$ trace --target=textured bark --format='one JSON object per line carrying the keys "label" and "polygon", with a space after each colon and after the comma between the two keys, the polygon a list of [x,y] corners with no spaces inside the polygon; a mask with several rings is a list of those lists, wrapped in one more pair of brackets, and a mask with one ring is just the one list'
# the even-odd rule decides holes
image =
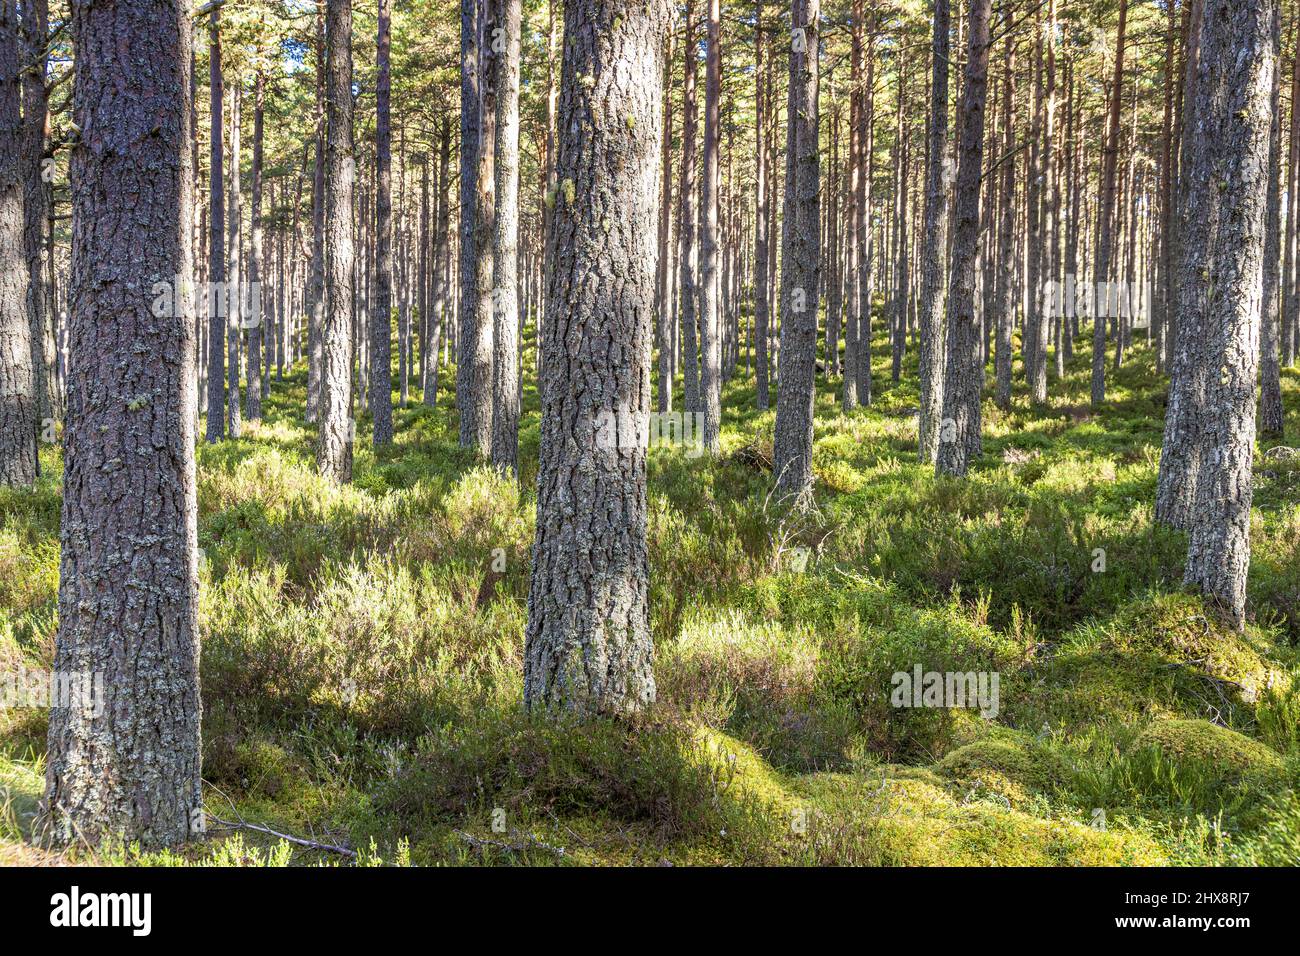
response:
{"label": "textured bark", "polygon": [[1176,5],[1168,2],[1164,54],[1164,106],[1160,148],[1160,217],[1157,255],[1158,261],[1159,282],[1157,288],[1160,299],[1154,306],[1152,318],[1157,370],[1163,372],[1170,352],[1168,333],[1171,325],[1168,319],[1172,306],[1170,274],[1172,261],[1170,235],[1172,220],[1173,148],[1173,129],[1174,47],[1176,27]]}
{"label": "textured bark", "polygon": [[933,464],[937,456],[943,394],[944,343],[943,260],[947,250],[949,191],[953,169],[948,130],[948,81],[950,41],[950,0],[934,0],[933,19],[931,105],[928,137],[921,293],[920,337],[918,357],[920,403],[919,418],[919,456],[922,463]]}
{"label": "textured bark", "polygon": [[820,0],[795,0],[792,9],[792,39],[789,57],[789,81],[787,111],[787,156],[782,250],[780,351],[778,358],[778,397],[774,439],[773,463],[777,490],[798,500],[812,489],[812,455],[817,323],[817,293],[820,283],[820,160],[818,142]]}
{"label": "textured bark", "polygon": [[[1097,245],[1094,263],[1094,281],[1102,284],[1111,280],[1112,272],[1113,223],[1115,218],[1116,169],[1119,146],[1120,109],[1122,93],[1127,16],[1129,0],[1120,0],[1115,66],[1109,96],[1108,115],[1104,147]],[[1094,318],[1091,388],[1091,402],[1095,406],[1105,401],[1105,350],[1107,323],[1103,309],[1097,309],[1102,313]]]}
{"label": "textured bark", "polygon": [[949,297],[948,353],[944,381],[944,404],[936,473],[965,476],[973,450],[978,446],[981,424],[980,400],[983,377],[980,324],[974,313],[975,261],[979,229],[979,206],[990,37],[990,0],[971,0],[969,11],[968,46],[965,83],[958,113],[960,131],[958,172],[955,191],[953,243]]}
{"label": "textured bark", "polygon": [[375,283],[375,301],[369,317],[370,377],[370,409],[372,416],[372,440],[375,447],[389,444],[393,441],[392,384],[392,329],[393,285],[391,151],[391,0],[377,0],[376,154]]}
{"label": "textured bark", "polygon": [[1162,449],[1177,449],[1176,453],[1166,454],[1163,450],[1159,464],[1155,518],[1160,522],[1176,528],[1187,528],[1193,516],[1201,463],[1200,444],[1195,437],[1202,414],[1204,392],[1194,373],[1195,364],[1190,353],[1195,347],[1195,334],[1190,328],[1182,286],[1186,254],[1196,251],[1189,248],[1188,197],[1194,140],[1199,134],[1199,118],[1196,112],[1201,30],[1205,5],[1204,0],[1192,0],[1187,21],[1188,34],[1182,93],[1183,101],[1179,139],[1179,175],[1176,193],[1172,238],[1174,314],[1178,319],[1171,331],[1174,352],[1170,364],[1170,378]]}
{"label": "textured bark", "polygon": [[1036,347],[1033,371],[1029,382],[1032,402],[1041,404],[1047,401],[1047,377],[1048,342],[1051,336],[1053,299],[1052,292],[1057,279],[1056,266],[1059,259],[1059,204],[1058,164],[1056,158],[1056,81],[1055,56],[1056,0],[1048,0],[1048,14],[1044,53],[1043,127],[1041,133],[1040,176],[1044,178],[1045,191],[1040,222],[1042,237],[1039,249],[1040,262],[1034,294],[1036,303],[1034,318]]}
{"label": "textured bark", "polygon": [[326,96],[327,121],[324,226],[325,277],[325,312],[321,335],[322,358],[317,464],[321,474],[338,483],[351,481],[354,429],[352,418],[351,381],[354,309],[354,260],[352,206],[355,172],[353,149],[352,62],[351,55],[352,17],[351,0],[335,0],[327,5],[326,18],[327,67]]}
{"label": "textured bark", "polygon": [[62,706],[51,710],[45,815],[49,833],[58,843],[99,843],[117,836],[147,846],[179,844],[201,825],[197,514],[194,453],[194,309],[188,290],[178,297],[180,307],[154,311],[152,286],[160,277],[191,276],[192,178],[189,132],[190,11],[172,0],[118,0],[111,4],[73,4],[71,24],[77,64],[72,111],[82,135],[70,158],[73,207],[69,325],[70,340],[56,673],[96,673],[110,696],[104,707]]}
{"label": "textured bark", "polygon": [[1016,282],[1014,254],[1015,234],[1015,180],[1016,170],[1014,104],[1014,72],[1015,62],[1014,39],[1009,34],[1005,40],[1003,58],[1003,146],[1001,195],[1000,252],[1000,297],[997,318],[997,331],[995,356],[996,404],[1003,409],[1010,408],[1013,362],[1012,339],[1015,316]]}
{"label": "textured bark", "polygon": [[866,31],[865,15],[860,6],[854,17],[854,38],[860,54],[865,56],[865,76],[860,69],[859,96],[856,137],[858,176],[855,187],[854,222],[856,257],[856,308],[851,311],[849,322],[856,326],[857,347],[855,360],[856,400],[860,405],[868,406],[872,403],[871,358],[872,331],[871,290],[872,248],[869,228],[870,222],[872,156],[872,125],[874,117],[874,58],[871,54],[870,41],[863,36]]}
{"label": "textured bark", "polygon": [[241,203],[241,141],[240,137],[242,94],[242,82],[237,78],[232,86],[229,135],[230,153],[227,224],[228,230],[226,288],[227,316],[227,355],[226,366],[227,384],[226,428],[230,438],[239,439],[242,432],[240,392],[240,352],[245,294],[241,269],[242,238]]}
{"label": "textured bark", "polygon": [[430,317],[432,290],[431,259],[433,259],[430,206],[430,157],[426,152],[418,157],[420,168],[420,196],[419,229],[417,243],[417,292],[416,301],[419,317],[417,336],[419,356],[416,372],[419,387],[423,391],[427,390],[429,349]]}
{"label": "textured bark", "polygon": [[439,165],[437,211],[435,218],[435,248],[433,272],[433,284],[429,336],[429,354],[426,360],[426,379],[423,389],[423,401],[430,407],[436,406],[439,371],[439,349],[443,343],[445,314],[449,307],[450,241],[449,231],[450,203],[450,175],[451,129],[450,120],[444,116],[439,127]]}
{"label": "textured bark", "polygon": [[460,119],[459,256],[458,271],[459,287],[456,371],[456,400],[460,415],[459,438],[462,448],[473,443],[475,439],[471,392],[473,388],[473,363],[470,345],[475,339],[476,305],[479,249],[475,240],[478,212],[478,183],[481,104],[480,87],[480,45],[478,7],[480,0],[461,0],[461,86]]}
{"label": "textured bark", "polygon": [[698,107],[696,87],[698,53],[692,0],[687,0],[685,7],[685,66],[683,90],[684,117],[682,139],[683,160],[679,202],[681,282],[681,317],[684,399],[684,411],[695,414],[701,411],[700,376],[697,342],[698,316],[697,253],[696,249],[697,223],[694,204],[697,196],[697,145]]}
{"label": "textured bark", "polygon": [[513,475],[517,473],[519,414],[519,287],[517,270],[519,219],[520,63],[521,0],[489,0],[498,6],[499,42],[502,48],[494,55],[496,110],[494,262],[493,296],[494,314],[492,377],[492,463],[501,473]]}
{"label": "textured bark", "polygon": [[756,401],[758,410],[766,411],[769,406],[769,376],[770,360],[767,347],[770,334],[769,292],[770,268],[768,254],[771,219],[768,200],[770,170],[767,161],[769,147],[766,142],[767,96],[763,58],[768,45],[763,26],[762,12],[764,0],[755,0],[755,166],[756,170],[755,213],[754,329],[755,341]]}
{"label": "textured bark", "polygon": [[251,420],[260,420],[263,390],[262,371],[265,320],[261,270],[263,247],[263,229],[261,207],[263,183],[264,97],[264,78],[259,71],[254,80],[254,132],[252,165],[250,243],[248,267],[248,293],[246,300],[249,312],[244,321],[247,331],[246,377],[247,393],[246,397],[247,417]]}
{"label": "textured bark", "polygon": [[27,66],[21,77],[23,120],[22,147],[22,169],[24,180],[24,243],[28,274],[27,299],[38,422],[42,424],[58,416],[59,403],[54,344],[53,309],[50,302],[50,278],[45,269],[45,242],[49,213],[49,185],[45,180],[47,154],[46,145],[49,121],[45,80],[48,57],[48,0],[28,0],[22,5],[22,54]]}
{"label": "textured bark", "polygon": [[[493,275],[493,252],[495,205],[495,146],[496,108],[493,37],[496,26],[496,0],[480,0],[474,39],[477,46],[477,99],[471,104],[462,103],[462,111],[473,108],[478,114],[473,134],[475,166],[471,172],[471,185],[474,189],[472,227],[468,240],[474,252],[461,276],[462,291],[461,335],[458,358],[457,403],[460,414],[460,444],[486,458],[491,454],[492,439]],[[462,126],[462,150],[467,134]]]}
{"label": "textured bark", "polygon": [[905,122],[906,86],[908,67],[906,60],[899,60],[898,65],[895,127],[894,158],[895,166],[893,214],[894,271],[892,305],[890,319],[891,361],[891,379],[895,384],[900,380],[903,360],[905,355],[911,279],[908,231],[908,190],[909,146],[908,129]]}
{"label": "textured bark", "polygon": [[648,605],[646,452],[654,296],[654,253],[659,139],[655,121],[661,94],[660,52],[670,15],[667,0],[604,2],[572,0],[565,4],[565,47],[559,107],[557,177],[560,186],[547,243],[552,263],[544,341],[537,517],[525,647],[524,697],[530,709],[624,714],[646,708],[655,698]]}
{"label": "textured bark", "polygon": [[1032,399],[1037,401],[1040,377],[1045,391],[1046,359],[1046,318],[1042,310],[1042,287],[1047,278],[1042,275],[1044,236],[1044,140],[1043,133],[1045,121],[1043,31],[1040,6],[1035,11],[1035,38],[1032,63],[1033,91],[1026,190],[1027,215],[1025,316],[1022,340],[1022,354],[1025,377]]}
{"label": "textured bark", "polygon": [[[1300,55],[1293,55],[1290,101],[1292,105],[1287,170],[1287,187],[1288,207],[1283,270],[1283,305],[1281,317],[1281,361],[1284,366],[1291,366],[1295,360],[1300,329],[1300,285],[1297,281],[1297,243],[1300,239],[1300,229],[1296,228],[1300,216],[1300,124],[1297,120],[1300,111]],[[1300,34],[1300,16],[1296,16],[1292,28],[1293,50]]]}
{"label": "textured bark", "polygon": [[20,111],[20,53],[14,0],[0,0],[0,485],[31,485],[37,476],[38,395],[28,298],[29,275],[24,243],[24,179],[21,167],[22,127]]}
{"label": "textured bark", "polygon": [[[1281,153],[1281,110],[1280,95],[1281,65],[1279,60],[1274,71],[1270,105],[1271,118],[1267,170],[1267,188],[1261,324],[1260,335],[1260,391],[1259,410],[1260,428],[1266,434],[1281,436],[1284,426],[1284,415],[1280,379],[1279,350],[1280,290],[1280,205],[1281,201],[1278,178]],[[1281,41],[1281,23],[1280,2],[1273,0],[1273,20],[1270,31],[1272,48],[1280,58]]]}
{"label": "textured bark", "polygon": [[664,88],[662,107],[660,208],[658,229],[657,292],[656,300],[657,312],[656,337],[659,349],[658,364],[657,410],[661,413],[671,412],[673,405],[673,368],[672,301],[674,296],[673,275],[671,259],[672,233],[672,155],[673,101],[671,93],[671,65],[673,61],[673,33],[668,31],[664,44],[663,61],[665,65]]}
{"label": "textured bark", "polygon": [[858,406],[857,386],[858,380],[857,368],[859,355],[858,280],[858,261],[864,251],[859,244],[857,214],[860,186],[865,173],[861,160],[863,151],[859,141],[859,121],[864,99],[862,87],[863,55],[862,45],[864,0],[854,0],[851,10],[849,126],[848,148],[846,157],[845,296],[847,301],[840,401],[843,412],[851,411]]}
{"label": "textured bark", "polygon": [[719,263],[719,235],[721,55],[720,0],[707,0],[707,51],[705,75],[705,108],[701,199],[699,211],[700,235],[700,325],[702,438],[705,449],[714,455],[719,451],[721,404],[721,317]]}
{"label": "textured bark", "polygon": [[314,145],[311,276],[309,293],[308,338],[308,372],[305,416],[308,423],[318,422],[321,388],[321,372],[323,364],[323,333],[326,311],[325,288],[325,166],[326,134],[325,95],[326,75],[324,14],[325,0],[318,0],[315,50],[316,72],[316,111]]}
{"label": "textured bark", "polygon": [[207,406],[206,439],[210,444],[219,441],[226,435],[225,362],[228,301],[226,291],[224,161],[222,141],[224,102],[219,12],[218,8],[211,13],[209,24],[210,96],[212,122],[210,131],[208,276],[207,297],[208,328],[207,343]]}
{"label": "textured bark", "polygon": [[[1274,0],[1243,5],[1235,0],[1204,0],[1195,95],[1196,134],[1189,150],[1184,252],[1179,287],[1191,383],[1204,396],[1199,428],[1191,437],[1199,447],[1200,467],[1191,517],[1185,583],[1202,591],[1237,628],[1244,624],[1246,580],[1250,556],[1250,518],[1260,322],[1270,150],[1270,97],[1277,56],[1273,40]],[[1171,435],[1167,425],[1162,457],[1184,454],[1179,435]]]}

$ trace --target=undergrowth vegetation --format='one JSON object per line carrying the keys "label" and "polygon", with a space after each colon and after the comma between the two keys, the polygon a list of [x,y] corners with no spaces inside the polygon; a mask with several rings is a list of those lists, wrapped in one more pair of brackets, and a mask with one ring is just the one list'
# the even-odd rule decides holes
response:
{"label": "undergrowth vegetation", "polygon": [[[1297,864],[1300,853],[1300,459],[1259,444],[1247,631],[1232,633],[1180,585],[1185,540],[1152,521],[1165,389],[1141,343],[1110,385],[1105,409],[1088,410],[1086,343],[1044,407],[1018,393],[1010,411],[985,403],[984,454],[967,480],[938,480],[916,461],[915,386],[889,384],[884,339],[877,343],[876,404],[844,416],[832,386],[819,382],[815,447],[816,511],[792,516],[769,499],[772,413],[757,414],[743,367],[725,389],[722,454],[713,460],[666,447],[650,452],[649,531],[658,706],[636,722],[571,724],[522,713],[522,653],[538,442],[538,402],[527,375],[519,486],[499,479],[457,447],[453,396],[396,410],[396,444],[378,453],[359,443],[353,485],[338,489],[315,476],[301,367],[273,387],[262,423],[246,423],[243,439],[199,448],[204,775],[210,839],[181,851],[153,855],[125,846],[101,856],[108,863],[262,865],[349,863]],[[60,454],[45,446],[42,479],[32,491],[0,490],[0,675],[50,667],[57,610]],[[46,861],[34,825],[43,778],[45,715],[33,708],[0,709],[0,863]],[[921,670],[999,675],[997,710],[893,706],[894,674]],[[1285,371],[1288,443],[1300,445],[1300,378]],[[248,823],[356,853],[288,844]]]}

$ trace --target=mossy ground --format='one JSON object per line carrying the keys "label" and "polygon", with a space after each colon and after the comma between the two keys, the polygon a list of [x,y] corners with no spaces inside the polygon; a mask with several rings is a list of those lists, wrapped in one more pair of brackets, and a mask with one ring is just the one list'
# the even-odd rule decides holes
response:
{"label": "mossy ground", "polygon": [[[359,848],[358,863],[1293,864],[1300,861],[1300,653],[1300,461],[1263,454],[1273,444],[1300,445],[1300,377],[1286,371],[1287,435],[1263,442],[1257,461],[1249,628],[1233,635],[1180,586],[1184,539],[1152,523],[1164,387],[1140,338],[1125,368],[1110,374],[1106,407],[1089,410],[1087,343],[1041,408],[1019,391],[1009,412],[985,403],[984,454],[966,480],[938,479],[915,459],[915,368],[890,385],[886,342],[876,341],[875,405],[843,416],[833,387],[818,379],[816,436],[817,511],[788,516],[768,500],[770,476],[745,449],[770,449],[773,413],[757,414],[743,366],[725,390],[722,454],[716,461],[667,448],[650,453],[651,593],[660,705],[636,723],[551,724],[521,714],[522,641],[538,447],[538,400],[527,375],[519,487],[496,478],[457,447],[452,395],[397,411],[397,442],[378,454],[360,441],[353,485],[334,489],[314,475],[301,367],[273,387],[264,422],[246,425],[243,439],[199,448],[205,776],[211,839],[174,853],[105,850],[104,862],[253,865],[345,861],[216,821],[259,821],[277,830]],[[51,661],[56,612],[60,457],[47,446],[36,489],[0,492],[0,673]],[[52,860],[30,837],[43,775],[44,717],[33,710],[0,711],[0,863]],[[920,663],[926,671],[996,671],[1002,680],[997,718],[962,710],[891,707],[891,675]]]}

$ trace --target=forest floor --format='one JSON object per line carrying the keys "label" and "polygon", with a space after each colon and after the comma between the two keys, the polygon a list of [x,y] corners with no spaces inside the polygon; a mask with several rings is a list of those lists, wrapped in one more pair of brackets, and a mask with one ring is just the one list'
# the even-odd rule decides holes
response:
{"label": "forest floor", "polygon": [[[744,365],[724,390],[723,453],[716,460],[667,447],[650,452],[651,610],[660,705],[636,723],[552,724],[521,713],[522,649],[538,448],[538,400],[531,382],[525,394],[519,487],[497,478],[457,447],[451,371],[443,370],[439,409],[399,408],[395,444],[376,455],[360,422],[354,484],[333,488],[314,474],[302,367],[272,387],[264,422],[245,424],[242,439],[199,448],[204,775],[209,840],[177,852],[46,852],[33,843],[32,824],[43,781],[46,716],[35,709],[0,709],[0,863],[267,864],[350,863],[347,854],[296,846],[238,824],[255,823],[314,842],[356,848],[356,863],[613,864],[1293,864],[1300,858],[1300,458],[1270,448],[1300,443],[1300,375],[1285,372],[1287,435],[1261,442],[1257,458],[1248,629],[1234,635],[1179,586],[1186,539],[1152,524],[1165,392],[1140,333],[1124,369],[1108,372],[1108,404],[1097,414],[1088,409],[1089,348],[1083,341],[1047,405],[1033,408],[1019,386],[1009,413],[984,402],[984,453],[966,480],[938,479],[916,460],[914,351],[900,385],[890,385],[887,342],[875,342],[875,404],[843,416],[834,387],[818,377],[815,512],[799,518],[769,499],[772,413],[757,414]],[[59,450],[47,445],[35,490],[0,490],[0,677],[52,663],[58,582]],[[893,707],[893,674],[920,670],[998,675],[996,707]]]}

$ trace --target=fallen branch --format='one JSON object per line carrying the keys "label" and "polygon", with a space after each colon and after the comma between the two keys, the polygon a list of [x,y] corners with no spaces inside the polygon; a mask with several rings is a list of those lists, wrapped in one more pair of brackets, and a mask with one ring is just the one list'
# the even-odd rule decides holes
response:
{"label": "fallen branch", "polygon": [[220,826],[230,829],[243,829],[258,832],[279,838],[296,845],[312,849],[337,853],[353,859],[357,856],[355,851],[345,847],[322,843],[297,837],[277,831],[271,828],[241,820],[237,822],[225,821],[213,816],[212,820]]}

